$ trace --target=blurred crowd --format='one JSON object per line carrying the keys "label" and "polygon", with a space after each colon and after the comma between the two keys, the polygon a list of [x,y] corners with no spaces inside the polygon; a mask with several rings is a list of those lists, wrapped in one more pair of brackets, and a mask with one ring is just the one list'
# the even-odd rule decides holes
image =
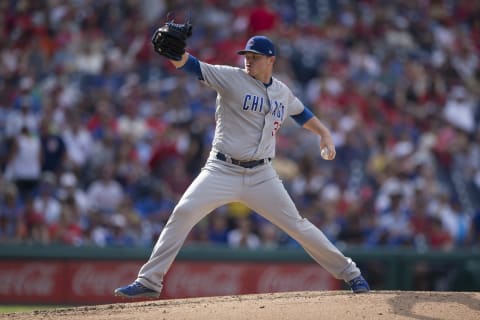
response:
{"label": "blurred crowd", "polygon": [[[215,92],[191,76],[177,70],[151,49],[150,36],[166,21],[168,12],[179,22],[190,16],[194,26],[187,51],[209,63],[243,66],[243,59],[235,53],[253,33],[271,36],[278,49],[275,72],[332,131],[337,149],[336,161],[321,160],[316,137],[290,120],[284,124],[277,139],[277,153],[274,164],[303,216],[322,229],[333,243],[348,246],[397,246],[440,249],[480,246],[480,2],[465,0],[384,1],[380,0],[181,1],[141,0],[8,0],[0,2],[0,243],[29,243],[110,246],[152,246],[182,193],[199,172],[208,154],[214,128]],[[186,243],[202,243],[252,248],[297,246],[295,241],[239,202],[220,207],[191,230]]]}

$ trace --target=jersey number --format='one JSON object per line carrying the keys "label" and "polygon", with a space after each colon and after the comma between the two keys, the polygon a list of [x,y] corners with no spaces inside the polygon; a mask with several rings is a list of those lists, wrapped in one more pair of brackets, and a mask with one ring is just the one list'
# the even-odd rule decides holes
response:
{"label": "jersey number", "polygon": [[272,136],[275,136],[276,132],[280,129],[281,123],[279,121],[275,121],[273,124]]}

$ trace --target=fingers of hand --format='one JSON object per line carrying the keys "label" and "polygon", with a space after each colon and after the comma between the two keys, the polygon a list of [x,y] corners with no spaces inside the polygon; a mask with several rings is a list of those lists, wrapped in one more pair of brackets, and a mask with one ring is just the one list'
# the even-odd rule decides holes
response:
{"label": "fingers of hand", "polygon": [[323,147],[321,150],[321,155],[323,159],[328,160],[333,160],[335,158],[336,154],[336,153],[335,149],[331,149],[327,147]]}

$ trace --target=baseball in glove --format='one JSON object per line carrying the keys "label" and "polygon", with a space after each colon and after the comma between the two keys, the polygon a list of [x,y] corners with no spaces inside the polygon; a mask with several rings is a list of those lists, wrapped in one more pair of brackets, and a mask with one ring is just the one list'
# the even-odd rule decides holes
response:
{"label": "baseball in glove", "polygon": [[187,38],[191,36],[192,32],[192,26],[189,20],[182,24],[174,23],[174,20],[171,20],[161,27],[157,29],[153,35],[151,42],[152,42],[155,51],[159,54],[169,59],[177,61],[181,60],[182,56],[185,52],[186,42]]}

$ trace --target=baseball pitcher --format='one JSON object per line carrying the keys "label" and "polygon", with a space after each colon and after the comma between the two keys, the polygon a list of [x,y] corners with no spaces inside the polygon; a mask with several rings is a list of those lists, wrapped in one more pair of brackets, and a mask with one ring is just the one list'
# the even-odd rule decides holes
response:
{"label": "baseball pitcher", "polygon": [[255,36],[249,39],[244,49],[237,53],[244,56],[244,68],[204,63],[185,51],[186,41],[193,31],[190,23],[176,24],[171,20],[153,34],[152,43],[156,52],[171,61],[176,68],[192,74],[217,92],[215,119],[216,127],[210,155],[201,171],[182,196],[161,233],[148,261],[140,269],[136,280],[132,284],[115,289],[115,295],[131,298],[144,297],[159,298],[163,279],[190,231],[199,221],[216,208],[231,202],[241,202],[276,225],[298,242],[314,260],[335,277],[348,283],[354,293],[369,292],[369,286],[354,262],[339,251],[318,228],[301,216],[272,166],[272,160],[275,156],[275,142],[276,134],[287,117],[291,117],[304,128],[320,136],[320,147],[324,158],[332,161],[335,157],[335,149],[330,132],[325,126],[292,92],[285,84],[272,76],[275,59],[275,47],[271,40],[264,36]]}

